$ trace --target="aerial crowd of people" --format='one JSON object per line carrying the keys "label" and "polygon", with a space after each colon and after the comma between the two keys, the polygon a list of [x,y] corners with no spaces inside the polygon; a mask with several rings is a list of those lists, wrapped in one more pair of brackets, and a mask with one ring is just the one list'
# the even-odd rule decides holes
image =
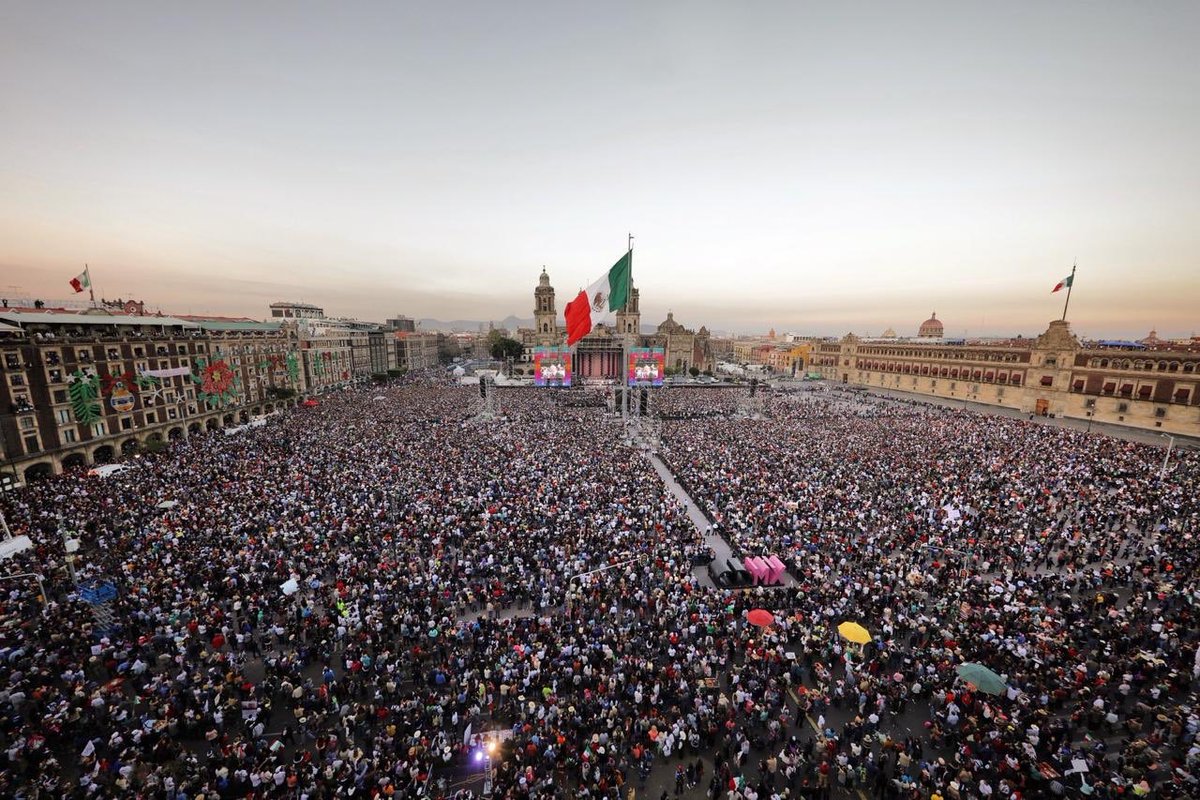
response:
{"label": "aerial crowd of people", "polygon": [[[1181,450],[1160,476],[1161,448],[1049,425],[823,388],[770,395],[752,416],[740,413],[745,388],[655,389],[655,450],[605,403],[566,402],[578,389],[498,389],[499,419],[481,419],[479,392],[425,374],[327,396],[235,434],[198,433],[107,478],[73,472],[36,482],[0,500],[10,528],[36,546],[5,561],[0,610],[0,796],[24,798],[290,798],[381,797],[630,798],[675,796],[762,800],[801,797],[985,798],[1199,796],[1200,574],[1194,533],[1200,526],[1200,457]],[[778,555],[790,573],[783,587],[717,589],[705,568],[718,538],[733,556]],[[958,676],[962,664],[983,664],[1005,679],[993,695]],[[868,628],[870,641],[855,645],[837,633],[846,620]],[[62,532],[82,545],[68,572]],[[750,610],[771,611],[771,625],[749,624]]]}

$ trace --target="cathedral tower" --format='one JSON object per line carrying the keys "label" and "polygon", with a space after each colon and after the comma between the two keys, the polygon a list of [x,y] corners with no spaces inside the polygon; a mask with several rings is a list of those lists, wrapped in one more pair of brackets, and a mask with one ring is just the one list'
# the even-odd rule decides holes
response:
{"label": "cathedral tower", "polygon": [[535,305],[534,312],[536,339],[539,344],[557,344],[559,336],[555,303],[555,290],[550,284],[549,276],[543,268],[538,285],[534,292]]}
{"label": "cathedral tower", "polygon": [[615,313],[617,334],[639,336],[640,330],[639,289],[631,286],[626,304],[622,309]]}

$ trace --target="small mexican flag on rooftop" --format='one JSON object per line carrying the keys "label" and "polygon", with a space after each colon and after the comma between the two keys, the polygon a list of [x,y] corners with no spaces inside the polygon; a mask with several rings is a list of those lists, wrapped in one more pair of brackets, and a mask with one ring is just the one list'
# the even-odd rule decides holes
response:
{"label": "small mexican flag on rooftop", "polygon": [[1072,286],[1073,282],[1074,272],[1057,283],[1052,290],[1053,294],[1065,288],[1068,288]]}
{"label": "small mexican flag on rooftop", "polygon": [[85,271],[76,277],[70,280],[69,283],[76,293],[80,293],[86,288],[91,288],[89,272],[85,267]]}
{"label": "small mexican flag on rooftop", "polygon": [[583,290],[567,304],[564,313],[567,330],[567,345],[571,346],[590,332],[595,324],[608,315],[624,307],[628,299],[631,276],[632,252],[628,251],[607,273]]}

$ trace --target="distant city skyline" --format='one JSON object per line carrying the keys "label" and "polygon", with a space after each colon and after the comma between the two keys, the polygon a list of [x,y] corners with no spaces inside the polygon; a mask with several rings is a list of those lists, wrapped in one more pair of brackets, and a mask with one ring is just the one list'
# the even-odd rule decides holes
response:
{"label": "distant city skyline", "polygon": [[642,322],[657,324],[670,309],[687,327],[750,333],[909,334],[934,310],[950,335],[1036,335],[1061,314],[1063,296],[1049,291],[1079,261],[1069,320],[1076,334],[1098,338],[1185,337],[1200,330],[1200,102],[1200,6],[1194,3],[965,6],[949,3],[813,8],[790,4],[615,4],[600,7],[466,3],[438,8],[367,3],[338,7],[210,4],[202,8],[25,4],[8,9],[0,36],[1,104],[7,124],[0,129],[0,294],[67,298],[67,282],[90,263],[98,295],[136,297],[168,311],[266,317],[272,300],[314,301],[340,316],[489,319],[531,315],[533,287],[544,263],[558,292],[560,317],[569,294],[599,276],[635,234],[634,280],[642,292]]}

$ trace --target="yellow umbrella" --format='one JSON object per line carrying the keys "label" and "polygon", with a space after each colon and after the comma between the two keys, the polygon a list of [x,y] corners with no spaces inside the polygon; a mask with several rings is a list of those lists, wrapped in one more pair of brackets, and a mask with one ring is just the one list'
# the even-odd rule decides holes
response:
{"label": "yellow umbrella", "polygon": [[838,631],[841,636],[851,642],[859,644],[865,644],[872,640],[871,634],[861,625],[857,623],[848,621],[841,623],[838,627]]}

